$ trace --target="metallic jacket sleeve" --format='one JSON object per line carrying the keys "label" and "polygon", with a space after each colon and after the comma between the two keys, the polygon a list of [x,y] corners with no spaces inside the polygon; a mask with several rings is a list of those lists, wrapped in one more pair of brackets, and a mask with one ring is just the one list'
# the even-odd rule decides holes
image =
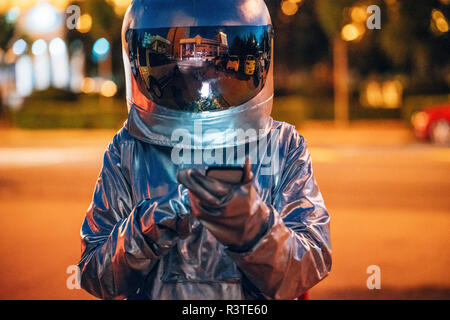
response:
{"label": "metallic jacket sleeve", "polygon": [[131,189],[121,164],[121,150],[117,135],[106,151],[102,169],[94,193],[93,201],[87,213],[81,229],[82,249],[82,255],[79,265],[81,272],[81,286],[90,293],[102,299],[123,299],[135,293],[160,256],[165,254],[174,244],[178,238],[177,230],[183,222],[182,216],[187,218],[189,214],[181,202],[172,199],[177,195],[169,194],[162,198],[142,201],[133,210]]}
{"label": "metallic jacket sleeve", "polygon": [[313,176],[312,162],[304,140],[296,131],[293,132],[289,148],[286,153],[281,155],[284,163],[280,180],[275,187],[270,208],[272,213],[272,223],[270,229],[249,252],[241,253],[228,250],[229,255],[249,279],[269,299],[295,299],[320,281],[329,274],[331,267],[331,248],[329,236],[329,215],[326,209],[320,192]]}

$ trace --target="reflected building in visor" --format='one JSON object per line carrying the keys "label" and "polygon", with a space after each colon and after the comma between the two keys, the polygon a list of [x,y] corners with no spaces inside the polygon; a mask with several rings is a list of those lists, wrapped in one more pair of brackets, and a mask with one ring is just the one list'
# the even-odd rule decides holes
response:
{"label": "reflected building in visor", "polygon": [[164,54],[169,54],[171,46],[171,42],[168,40],[158,35],[154,36],[150,34],[146,33],[144,37],[143,43],[144,47],[145,47],[157,53]]}
{"label": "reflected building in visor", "polygon": [[193,38],[180,39],[180,45],[181,59],[201,59],[211,61],[217,57],[224,55],[228,53],[228,45],[227,36],[224,32],[220,32],[215,39],[208,39],[201,36],[197,35]]}

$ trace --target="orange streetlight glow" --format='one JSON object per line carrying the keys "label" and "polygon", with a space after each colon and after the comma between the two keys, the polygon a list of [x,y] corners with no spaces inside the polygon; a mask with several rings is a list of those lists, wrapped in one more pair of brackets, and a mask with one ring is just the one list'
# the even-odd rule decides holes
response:
{"label": "orange streetlight glow", "polygon": [[113,97],[117,92],[117,86],[113,81],[109,80],[107,81],[106,81],[101,85],[100,94],[106,97]]}
{"label": "orange streetlight glow", "polygon": [[360,37],[361,33],[357,26],[356,25],[352,23],[353,24],[348,24],[344,26],[341,32],[342,39],[346,41],[353,41]]}
{"label": "orange streetlight glow", "polygon": [[439,33],[444,33],[448,31],[449,31],[449,25],[445,17],[442,12],[436,9],[435,8],[432,12],[432,16],[431,27],[434,32]]}
{"label": "orange streetlight glow", "polygon": [[91,15],[87,14],[82,14],[84,15],[81,15],[78,21],[77,28],[78,31],[82,33],[86,33],[90,31],[92,26],[92,19]]}
{"label": "orange streetlight glow", "polygon": [[123,16],[131,2],[131,0],[108,0],[106,1],[113,5],[115,13],[119,16]]}
{"label": "orange streetlight glow", "polygon": [[298,4],[291,1],[283,1],[281,5],[282,12],[286,15],[289,16],[294,15],[298,10]]}
{"label": "orange streetlight glow", "polygon": [[353,21],[359,23],[364,23],[367,19],[367,15],[366,11],[363,7],[355,6],[357,7],[352,7],[350,11],[350,15]]}
{"label": "orange streetlight glow", "polygon": [[95,80],[89,77],[87,77],[83,79],[82,88],[83,89],[81,89],[83,93],[88,94],[93,93],[95,90],[96,85]]}

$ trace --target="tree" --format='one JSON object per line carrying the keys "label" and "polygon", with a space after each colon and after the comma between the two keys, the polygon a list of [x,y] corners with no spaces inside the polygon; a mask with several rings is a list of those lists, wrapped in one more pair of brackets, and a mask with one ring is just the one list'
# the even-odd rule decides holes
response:
{"label": "tree", "polygon": [[305,0],[301,3],[301,7],[295,15],[291,16],[287,16],[282,13],[280,9],[280,0],[266,0],[271,15],[275,33],[274,50],[276,53],[274,57],[278,70],[286,69],[290,71],[297,69],[304,69],[308,70],[315,64],[320,61],[327,59],[329,42],[318,20],[314,0]]}
{"label": "tree", "polygon": [[340,32],[343,26],[343,15],[344,9],[356,1],[344,0],[322,0],[317,2],[317,9],[319,20],[333,45],[334,91],[334,96],[335,120],[338,125],[347,125],[349,118],[349,87],[348,64],[348,59],[347,44],[342,40]]}
{"label": "tree", "polygon": [[380,42],[382,48],[394,65],[396,69],[413,75],[413,81],[412,86],[416,90],[434,90],[439,89],[443,91],[448,91],[448,85],[445,89],[441,86],[445,81],[445,67],[450,65],[450,32],[433,32],[433,17],[435,14],[444,15],[448,21],[450,14],[450,6],[444,4],[444,1],[432,0],[420,1],[398,1],[391,3],[387,6],[387,17],[386,21],[383,25]]}
{"label": "tree", "polygon": [[[5,16],[0,14],[0,49],[6,52],[9,48],[9,44],[11,40],[14,35],[14,24],[8,23],[6,20]],[[1,95],[2,94],[2,90],[0,90],[0,118],[1,120],[4,116],[4,112],[3,99]],[[3,63],[3,62],[0,58],[0,67]]]}
{"label": "tree", "polygon": [[1,29],[0,36],[0,48],[6,51],[9,47],[8,45],[14,35],[14,24],[7,22],[5,15],[0,14],[0,31]]}

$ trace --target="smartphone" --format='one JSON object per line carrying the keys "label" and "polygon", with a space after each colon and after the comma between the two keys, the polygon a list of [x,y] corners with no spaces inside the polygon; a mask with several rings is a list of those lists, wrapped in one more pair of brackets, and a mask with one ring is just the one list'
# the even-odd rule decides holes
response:
{"label": "smartphone", "polygon": [[238,184],[242,182],[244,178],[244,167],[222,166],[211,166],[206,169],[206,176],[211,177],[226,183],[233,184]]}

